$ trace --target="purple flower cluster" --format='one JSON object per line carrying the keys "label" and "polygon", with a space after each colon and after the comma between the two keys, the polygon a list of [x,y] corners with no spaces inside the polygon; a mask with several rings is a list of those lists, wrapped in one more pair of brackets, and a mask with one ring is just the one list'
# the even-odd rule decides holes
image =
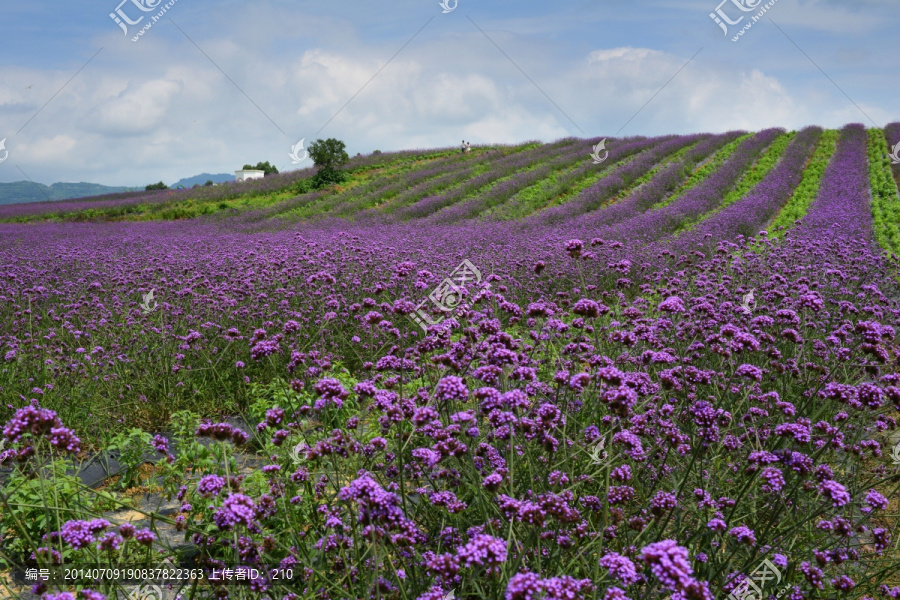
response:
{"label": "purple flower cluster", "polygon": [[3,436],[11,443],[18,443],[24,434],[29,434],[34,438],[45,437],[52,446],[70,453],[76,453],[80,451],[80,441],[71,430],[65,428],[55,411],[39,407],[36,400],[32,400],[32,405],[18,409],[11,419],[7,422],[3,429]]}

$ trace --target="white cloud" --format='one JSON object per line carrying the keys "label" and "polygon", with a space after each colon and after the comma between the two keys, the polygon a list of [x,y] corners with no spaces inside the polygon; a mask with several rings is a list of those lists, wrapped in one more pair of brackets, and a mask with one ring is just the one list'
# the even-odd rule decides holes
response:
{"label": "white cloud", "polygon": [[152,80],[132,86],[129,84],[125,90],[117,93],[112,93],[89,113],[88,125],[97,132],[115,136],[124,135],[147,134],[157,129],[163,122],[171,107],[173,98],[183,90],[183,83],[166,80]]}
{"label": "white cloud", "polygon": [[50,138],[41,138],[25,144],[18,152],[17,161],[25,161],[39,163],[81,162],[79,156],[74,151],[78,144],[77,140],[70,136],[61,134]]}

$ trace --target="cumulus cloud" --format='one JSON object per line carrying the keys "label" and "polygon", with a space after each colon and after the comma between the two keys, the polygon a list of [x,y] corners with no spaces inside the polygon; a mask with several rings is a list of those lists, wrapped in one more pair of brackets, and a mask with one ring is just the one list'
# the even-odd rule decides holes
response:
{"label": "cumulus cloud", "polygon": [[114,136],[126,135],[147,134],[160,127],[172,107],[172,101],[184,88],[180,82],[156,79],[134,85],[130,83],[122,92],[112,93],[89,113],[88,125],[97,132]]}

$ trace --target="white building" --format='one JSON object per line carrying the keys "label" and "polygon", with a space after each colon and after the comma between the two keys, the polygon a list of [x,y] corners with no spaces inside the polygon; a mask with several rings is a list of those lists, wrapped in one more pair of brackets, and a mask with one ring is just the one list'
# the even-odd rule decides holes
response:
{"label": "white building", "polygon": [[264,177],[265,173],[263,170],[239,170],[235,171],[236,181],[245,181],[253,179],[259,179]]}

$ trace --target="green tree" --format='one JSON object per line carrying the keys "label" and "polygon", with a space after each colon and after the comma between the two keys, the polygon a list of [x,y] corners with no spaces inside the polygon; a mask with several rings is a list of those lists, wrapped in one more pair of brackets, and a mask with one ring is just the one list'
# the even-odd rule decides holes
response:
{"label": "green tree", "polygon": [[212,180],[207,180],[204,185],[206,187],[210,187],[214,185],[214,184]]}
{"label": "green tree", "polygon": [[157,183],[150,184],[145,187],[145,191],[158,190],[163,190],[168,189],[168,186],[161,181]]}
{"label": "green tree", "polygon": [[259,162],[254,166],[246,163],[243,167],[244,170],[260,170],[264,171],[265,176],[272,174],[277,174],[278,172],[277,168],[273,165],[272,165],[267,161],[263,162]]}
{"label": "green tree", "polygon": [[338,169],[347,163],[350,158],[345,149],[345,143],[334,138],[329,138],[325,140],[316,140],[309,145],[308,152],[318,170],[313,179],[315,187],[320,188],[330,184],[343,182],[348,178],[348,174]]}

